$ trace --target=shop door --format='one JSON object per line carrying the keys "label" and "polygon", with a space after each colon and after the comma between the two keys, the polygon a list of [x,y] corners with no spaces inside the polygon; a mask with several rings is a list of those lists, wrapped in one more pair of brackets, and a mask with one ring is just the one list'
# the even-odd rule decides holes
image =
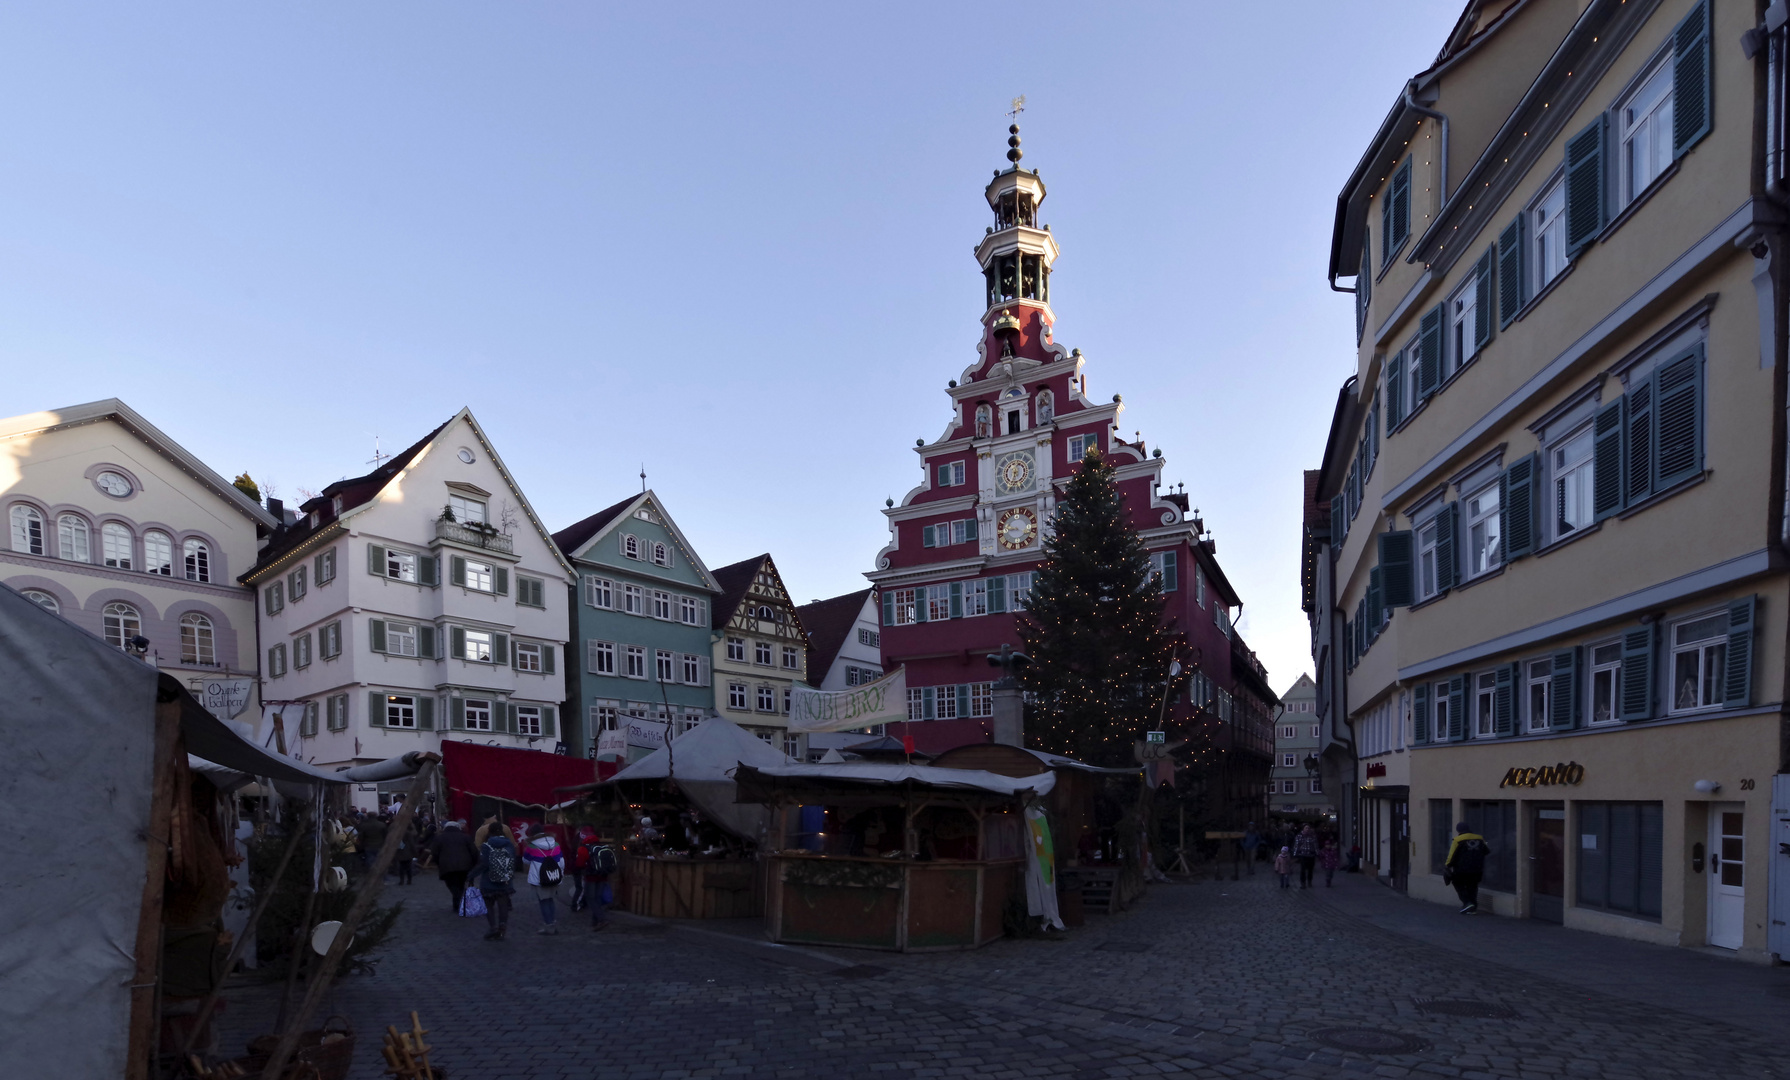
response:
{"label": "shop door", "polygon": [[1710,944],[1729,949],[1738,949],[1742,942],[1744,921],[1744,806],[1740,803],[1717,803],[1710,806],[1710,883],[1708,939]]}
{"label": "shop door", "polygon": [[1531,918],[1558,924],[1563,921],[1564,892],[1565,812],[1562,804],[1544,804],[1533,809],[1531,836],[1529,910]]}
{"label": "shop door", "polygon": [[1391,887],[1400,892],[1407,892],[1411,849],[1408,815],[1408,800],[1401,799],[1389,803],[1391,822],[1390,834],[1392,838],[1389,864]]}

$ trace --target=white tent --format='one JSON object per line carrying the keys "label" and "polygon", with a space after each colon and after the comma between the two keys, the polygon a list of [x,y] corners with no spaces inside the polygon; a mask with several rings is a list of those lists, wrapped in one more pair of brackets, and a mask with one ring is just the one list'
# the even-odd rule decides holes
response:
{"label": "white tent", "polygon": [[726,719],[712,716],[602,783],[611,784],[647,780],[671,780],[706,817],[737,835],[756,840],[763,834],[767,818],[763,805],[735,803],[734,771],[741,763],[762,768],[786,766],[790,760],[780,751]]}

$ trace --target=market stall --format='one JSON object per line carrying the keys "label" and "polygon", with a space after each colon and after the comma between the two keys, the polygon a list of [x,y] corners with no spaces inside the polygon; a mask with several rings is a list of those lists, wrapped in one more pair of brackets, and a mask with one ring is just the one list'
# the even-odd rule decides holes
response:
{"label": "market stall", "polygon": [[[1027,806],[1051,791],[1056,779],[1050,772],[1016,779],[988,772],[896,764],[846,763],[760,767],[742,763],[734,774],[740,801],[765,805],[770,816],[763,860],[766,866],[766,934],[775,941],[840,945],[901,951],[972,949],[1002,936],[1011,905],[1037,914],[1039,869],[1026,814]],[[820,830],[804,828],[802,811],[820,808]],[[1041,880],[1049,882],[1047,863]]]}

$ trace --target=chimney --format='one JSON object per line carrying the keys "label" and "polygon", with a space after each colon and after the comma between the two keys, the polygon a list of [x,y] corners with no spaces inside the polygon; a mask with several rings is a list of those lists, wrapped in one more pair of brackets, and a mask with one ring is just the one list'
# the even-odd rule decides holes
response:
{"label": "chimney", "polygon": [[284,509],[282,500],[270,496],[266,500],[266,508],[269,514],[282,524],[285,522]]}

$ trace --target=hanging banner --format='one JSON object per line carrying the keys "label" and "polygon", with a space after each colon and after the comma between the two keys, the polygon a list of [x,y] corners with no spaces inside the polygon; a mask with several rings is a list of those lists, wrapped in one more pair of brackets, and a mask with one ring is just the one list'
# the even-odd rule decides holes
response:
{"label": "hanging banner", "polygon": [[904,666],[874,682],[841,691],[823,691],[796,685],[791,696],[789,730],[793,732],[832,732],[850,730],[908,719],[907,690]]}
{"label": "hanging banner", "polygon": [[617,730],[606,730],[600,733],[596,742],[596,757],[600,760],[605,758],[618,759],[625,758],[627,754],[628,736],[625,731]]}
{"label": "hanging banner", "polygon": [[218,719],[232,720],[241,714],[248,705],[253,682],[250,677],[209,679],[205,681],[201,695],[201,704]]}
{"label": "hanging banner", "polygon": [[623,718],[626,725],[625,737],[627,745],[645,747],[656,749],[665,745],[667,723],[632,716]]}
{"label": "hanging banner", "polygon": [[1047,819],[1041,808],[1030,804],[1024,812],[1028,833],[1027,856],[1025,874],[1028,914],[1042,917],[1045,925],[1059,930],[1065,928],[1059,913],[1056,895],[1056,874],[1053,839]]}

